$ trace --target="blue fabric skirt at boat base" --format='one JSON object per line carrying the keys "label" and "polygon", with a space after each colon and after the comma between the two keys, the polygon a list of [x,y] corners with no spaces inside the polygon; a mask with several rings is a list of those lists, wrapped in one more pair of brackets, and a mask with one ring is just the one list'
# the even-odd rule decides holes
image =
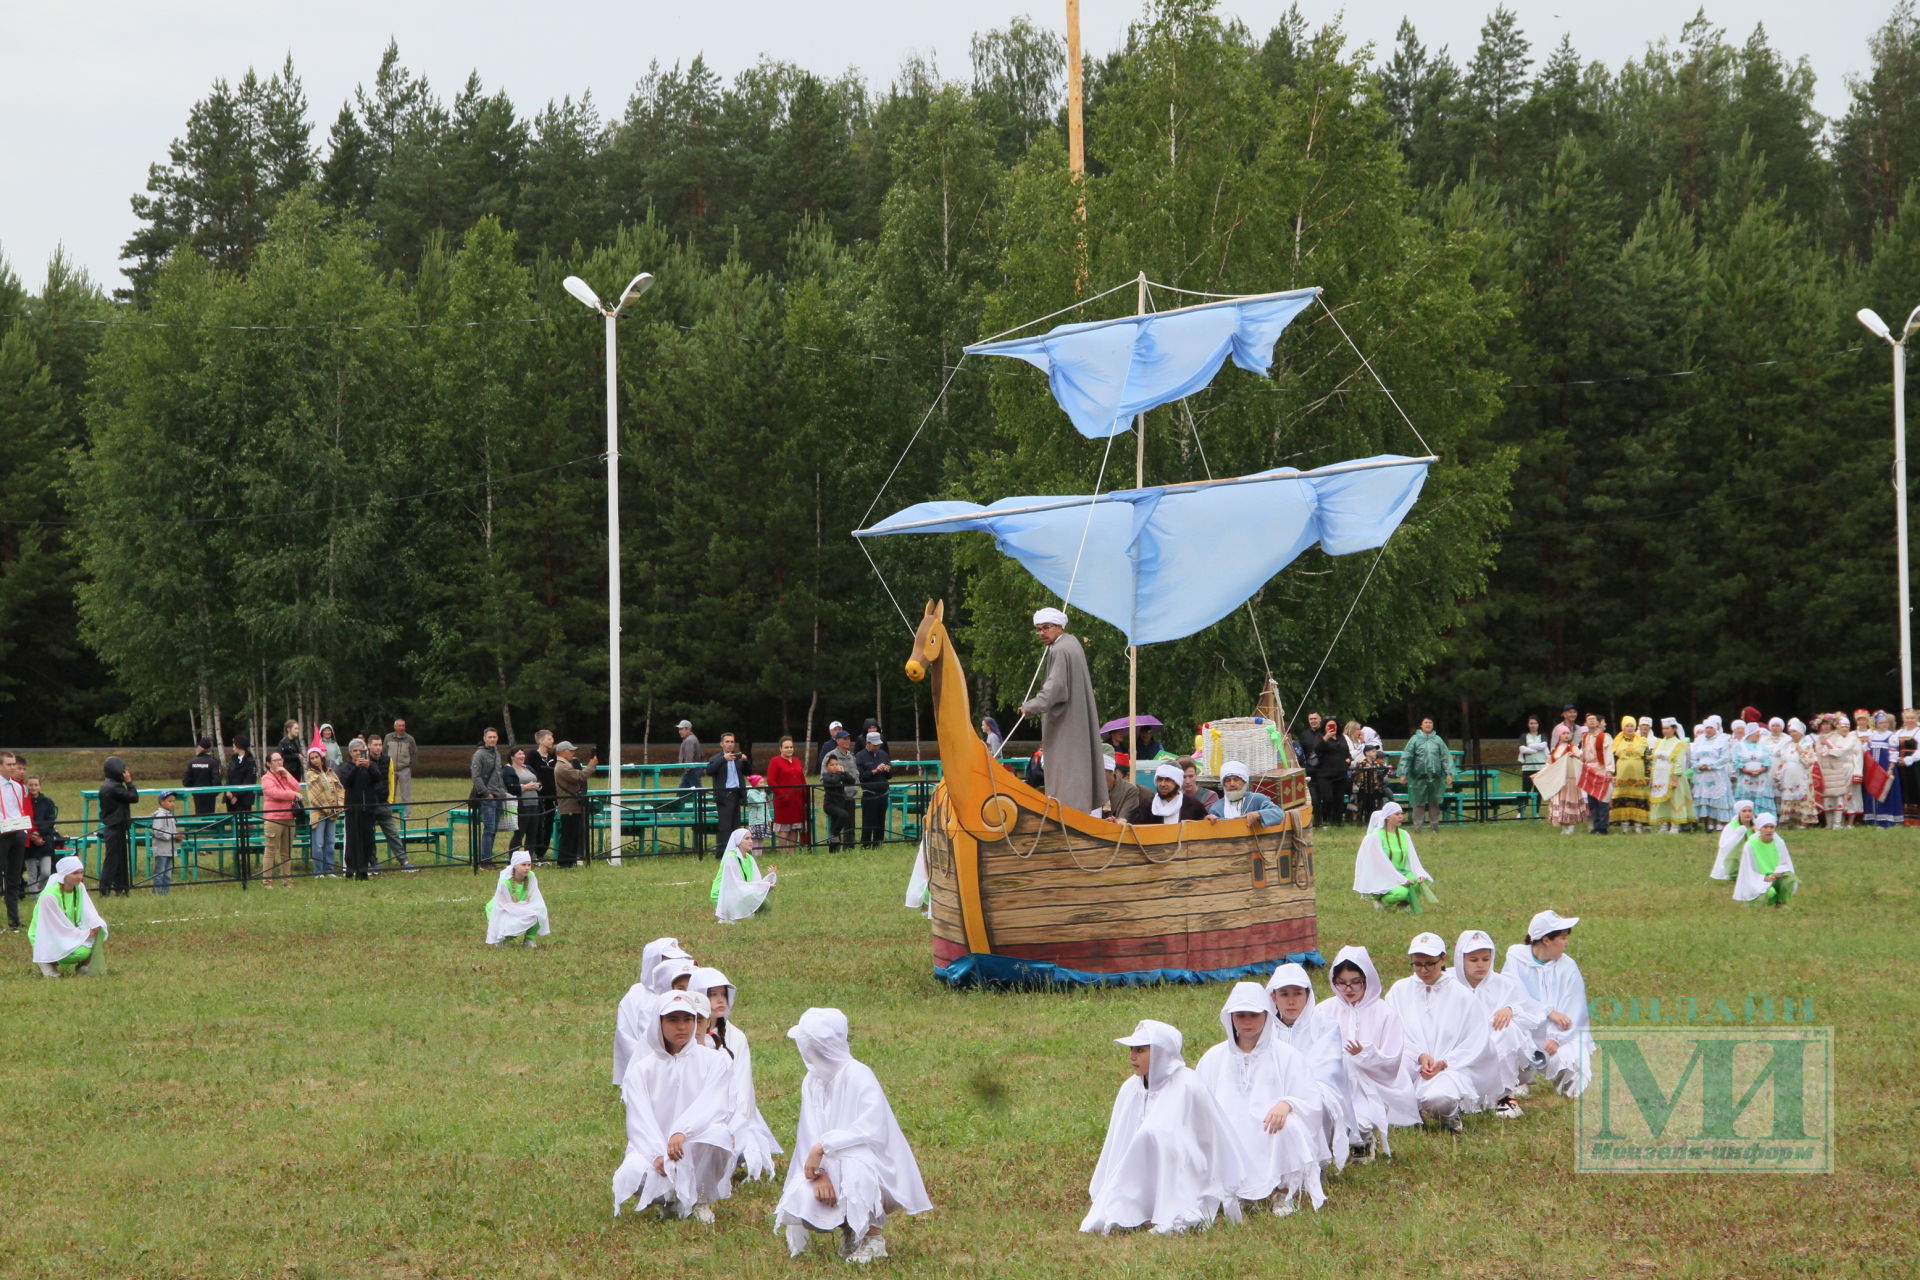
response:
{"label": "blue fabric skirt at boat base", "polygon": [[1113,973],[1081,971],[1050,963],[984,953],[970,953],[934,970],[936,978],[954,987],[1142,986],[1164,983],[1194,984],[1246,980],[1266,977],[1284,963],[1297,963],[1309,967],[1325,967],[1325,958],[1316,950],[1231,968],[1200,970],[1163,968]]}

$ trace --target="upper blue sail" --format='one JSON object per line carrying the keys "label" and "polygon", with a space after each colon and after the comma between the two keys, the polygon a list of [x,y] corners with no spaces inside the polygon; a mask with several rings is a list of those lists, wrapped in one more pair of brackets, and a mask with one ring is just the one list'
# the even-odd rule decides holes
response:
{"label": "upper blue sail", "polygon": [[1182,638],[1214,623],[1246,601],[1269,579],[1317,542],[1328,554],[1339,555],[1381,546],[1413,507],[1433,459],[1382,455],[1304,472],[1286,467],[1234,479],[1109,492],[1104,495],[1006,498],[987,506],[959,501],[916,503],[854,536],[975,530],[993,534],[998,549],[1015,559],[1062,600],[1118,627],[1134,646]]}
{"label": "upper blue sail", "polygon": [[1160,313],[1060,326],[1043,335],[967,346],[966,353],[1014,356],[1047,371],[1053,396],[1083,436],[1101,439],[1129,429],[1135,415],[1192,394],[1209,384],[1230,353],[1240,368],[1265,376],[1277,337],[1321,292],[1317,287],[1202,304]]}

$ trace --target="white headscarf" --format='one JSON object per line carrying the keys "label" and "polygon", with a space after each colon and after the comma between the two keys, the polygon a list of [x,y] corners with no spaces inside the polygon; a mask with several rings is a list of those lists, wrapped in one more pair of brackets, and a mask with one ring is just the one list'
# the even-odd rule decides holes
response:
{"label": "white headscarf", "polygon": [[1738,901],[1746,902],[1762,897],[1770,887],[1753,862],[1751,844],[1758,839],[1760,827],[1772,824],[1776,829],[1772,843],[1777,851],[1776,872],[1793,873],[1794,868],[1786,843],[1778,834],[1775,814],[1760,814],[1756,820],[1754,831],[1750,839],[1741,843],[1733,897]]}
{"label": "white headscarf", "polygon": [[735,988],[723,972],[715,968],[707,967],[696,967],[691,974],[688,991],[699,992],[703,997],[714,987],[726,987],[728,996],[729,1012],[727,1016],[731,1019],[735,998]]}
{"label": "white headscarf", "polygon": [[1383,840],[1384,826],[1388,817],[1402,812],[1401,806],[1390,801],[1370,817],[1368,829],[1357,850],[1353,887],[1356,892],[1371,896],[1386,893],[1405,884],[1431,879],[1420,861],[1411,833],[1403,828],[1399,834],[1405,839],[1409,871],[1404,875],[1395,867],[1385,850]]}
{"label": "white headscarf", "polygon": [[844,1013],[836,1008],[808,1008],[786,1035],[795,1042],[799,1054],[809,1071],[825,1080],[832,1080],[848,1062],[853,1061],[849,1046],[849,1023]]}
{"label": "white headscarf", "polygon": [[1733,820],[1727,823],[1720,833],[1715,860],[1710,873],[1711,879],[1726,880],[1733,878],[1737,864],[1740,847],[1753,831],[1739,820],[1742,813],[1756,811],[1753,800],[1743,798],[1735,801],[1733,807]]}
{"label": "white headscarf", "polygon": [[639,972],[639,978],[642,983],[646,983],[653,968],[663,959],[676,957],[691,959],[689,953],[683,949],[675,937],[661,937],[650,941],[643,949]]}

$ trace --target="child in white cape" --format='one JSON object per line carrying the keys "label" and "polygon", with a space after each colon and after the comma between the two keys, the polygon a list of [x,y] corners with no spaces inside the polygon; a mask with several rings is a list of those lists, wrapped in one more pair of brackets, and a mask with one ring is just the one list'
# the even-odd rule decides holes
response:
{"label": "child in white cape", "polygon": [[733,1022],[731,1014],[737,1003],[737,990],[725,974],[715,968],[695,968],[688,989],[703,993],[709,1004],[709,1016],[701,1023],[701,1041],[719,1051],[730,1062],[733,1096],[730,1129],[739,1163],[749,1178],[770,1178],[775,1171],[774,1156],[783,1152],[757,1106],[749,1041],[746,1033]]}
{"label": "child in white cape", "polygon": [[663,1215],[694,1216],[704,1224],[714,1221],[712,1203],[730,1195],[734,1153],[728,1129],[733,1094],[729,1061],[714,1049],[695,1041],[697,1023],[706,1011],[706,1000],[694,993],[672,991],[659,998],[650,1027],[622,1082],[627,1138],[625,1157],[611,1179],[616,1217],[626,1200],[637,1197],[636,1211],[660,1203]]}
{"label": "child in white cape", "polygon": [[524,939],[527,947],[535,946],[535,937],[551,935],[548,911],[532,868],[532,856],[527,850],[514,850],[511,855],[509,866],[499,873],[493,895],[486,904],[487,945],[496,946],[513,939]]}
{"label": "child in white cape", "polygon": [[1348,1141],[1365,1152],[1355,1157],[1360,1164],[1370,1162],[1380,1154],[1392,1155],[1388,1132],[1391,1125],[1412,1126],[1420,1122],[1414,1090],[1403,1065],[1404,1034],[1398,1014],[1381,999],[1381,983],[1367,949],[1349,945],[1337,953],[1330,973],[1335,994],[1322,1001],[1317,1011],[1336,1023],[1341,1044],[1347,1089],[1354,1119]]}
{"label": "child in white cape", "polygon": [[1354,1120],[1346,1083],[1346,1071],[1337,1022],[1333,1017],[1322,1013],[1316,1005],[1311,979],[1302,964],[1286,963],[1277,968],[1266,986],[1275,1014],[1273,1028],[1276,1039],[1304,1055],[1316,1081],[1323,1132],[1336,1171],[1344,1170],[1350,1151],[1349,1135]]}
{"label": "child in white cape", "polygon": [[620,1088],[628,1064],[648,1031],[659,997],[672,989],[686,989],[695,966],[693,960],[672,939],[663,939],[656,942],[673,944],[654,950],[657,944],[648,944],[648,951],[655,951],[652,960],[644,951],[640,969],[642,979],[628,989],[616,1008],[613,1051],[613,1085]]}
{"label": "child in white cape", "polygon": [[733,831],[723,852],[711,886],[710,894],[718,920],[731,922],[749,918],[761,908],[777,881],[777,870],[771,867],[762,875],[754,853],[755,842],[751,831],[743,826]]}
{"label": "child in white cape", "polygon": [[1132,1035],[1115,1040],[1130,1050],[1132,1071],[1116,1095],[1103,1148],[1090,1183],[1091,1209],[1080,1225],[1081,1232],[1106,1233],[1150,1223],[1154,1234],[1168,1234],[1210,1226],[1223,1211],[1234,1223],[1242,1220],[1238,1192],[1243,1180],[1239,1145],[1213,1097],[1182,1059],[1182,1035],[1175,1027],[1155,1020],[1140,1020]]}
{"label": "child in white cape", "polygon": [[1236,982],[1219,1015],[1227,1039],[1209,1048],[1195,1068],[1199,1081],[1213,1098],[1238,1145],[1242,1175],[1238,1195],[1244,1201],[1270,1201],[1273,1213],[1282,1217],[1296,1211],[1298,1194],[1304,1189],[1316,1210],[1325,1202],[1320,1169],[1332,1159],[1322,1123],[1320,1094],[1310,1065],[1302,1054],[1276,1037],[1274,1012],[1264,991],[1256,982]]}
{"label": "child in white cape", "polygon": [[804,1252],[810,1231],[838,1233],[843,1258],[862,1264],[888,1256],[882,1231],[890,1213],[917,1214],[931,1209],[917,1164],[873,1071],[850,1055],[848,1019],[836,1008],[809,1008],[788,1032],[808,1070],[804,1076],[794,1155],[776,1211],[775,1230],[784,1232],[792,1257]]}
{"label": "child in white cape", "polygon": [[1402,809],[1398,803],[1389,801],[1370,817],[1366,834],[1356,852],[1354,891],[1373,898],[1380,908],[1404,909],[1419,915],[1425,906],[1437,904],[1432,878],[1424,869],[1413,843],[1412,833],[1401,827]]}
{"label": "child in white cape", "polygon": [[1778,907],[1786,907],[1799,884],[1785,841],[1778,836],[1776,815],[1764,812],[1756,817],[1754,834],[1741,847],[1738,875],[1733,894],[1735,900],[1751,903],[1761,902]]}
{"label": "child in white cape", "polygon": [[28,926],[32,957],[43,977],[58,978],[61,965],[72,965],[75,974],[87,974],[109,929],[93,904],[84,882],[84,863],[76,856],[60,858],[36,901]]}
{"label": "child in white cape", "polygon": [[1593,1044],[1584,978],[1576,962],[1566,953],[1571,931],[1581,919],[1562,917],[1549,908],[1536,914],[1528,925],[1526,941],[1509,947],[1502,973],[1517,980],[1526,993],[1545,1010],[1545,1017],[1536,1031],[1537,1042],[1547,1061],[1542,1071],[1563,1095],[1578,1096],[1591,1080]]}
{"label": "child in white cape", "polygon": [[1403,1060],[1422,1115],[1433,1118],[1451,1133],[1462,1131],[1464,1114],[1480,1108],[1483,1098],[1498,1091],[1499,1084],[1487,1020],[1473,995],[1445,974],[1446,943],[1436,934],[1424,931],[1411,941],[1408,952],[1412,974],[1395,982],[1385,1000],[1400,1016],[1403,1032]]}
{"label": "child in white cape", "polygon": [[1749,799],[1740,799],[1734,803],[1734,820],[1719,831],[1716,858],[1709,877],[1719,880],[1729,880],[1734,878],[1741,848],[1754,833],[1755,803]]}
{"label": "child in white cape", "polygon": [[1515,979],[1493,969],[1497,952],[1492,937],[1482,930],[1467,930],[1458,935],[1454,952],[1454,965],[1448,975],[1475,996],[1487,1021],[1499,1089],[1498,1094],[1481,1099],[1482,1106],[1491,1106],[1497,1119],[1513,1119],[1522,1114],[1517,1098],[1526,1094],[1526,1079],[1545,1064],[1545,1055],[1539,1048],[1537,1034],[1546,1012]]}

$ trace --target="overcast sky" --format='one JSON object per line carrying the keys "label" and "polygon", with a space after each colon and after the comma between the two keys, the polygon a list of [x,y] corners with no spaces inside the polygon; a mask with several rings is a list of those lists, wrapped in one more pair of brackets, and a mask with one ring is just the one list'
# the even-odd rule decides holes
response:
{"label": "overcast sky", "polygon": [[[215,78],[238,79],[250,66],[268,72],[290,51],[312,104],[316,144],[356,84],[370,80],[389,35],[398,41],[404,62],[449,97],[473,68],[529,115],[547,100],[591,89],[605,112],[617,112],[650,59],[669,64],[701,54],[728,78],[764,54],[829,74],[851,67],[882,85],[909,54],[932,57],[949,78],[967,73],[969,36],[1022,14],[1060,30],[1065,0],[979,0],[967,6],[904,0],[754,0],[586,5],[505,3],[501,0],[338,0],[298,4],[277,0],[0,0],[0,253],[34,289],[56,244],[108,286],[119,286],[118,249],[135,227],[128,203]],[[1830,117],[1845,110],[1847,77],[1867,69],[1867,38],[1891,13],[1891,0],[1749,0],[1708,10],[1737,43],[1759,22],[1788,58],[1808,57],[1818,78],[1817,107]],[[1617,66],[1663,36],[1672,38],[1694,10],[1693,4],[1630,0],[1594,5],[1565,0],[1509,0],[1540,61],[1565,32],[1584,58]],[[1417,25],[1428,47],[1449,46],[1459,61],[1469,57],[1493,0],[1437,0],[1421,7]],[[1302,10],[1315,25],[1345,14],[1349,35],[1385,51],[1410,3],[1349,8],[1334,0],[1301,0]],[[1093,55],[1113,49],[1142,9],[1141,0],[1083,0],[1083,40]],[[1222,0],[1221,8],[1263,34],[1287,7],[1281,0]]]}

